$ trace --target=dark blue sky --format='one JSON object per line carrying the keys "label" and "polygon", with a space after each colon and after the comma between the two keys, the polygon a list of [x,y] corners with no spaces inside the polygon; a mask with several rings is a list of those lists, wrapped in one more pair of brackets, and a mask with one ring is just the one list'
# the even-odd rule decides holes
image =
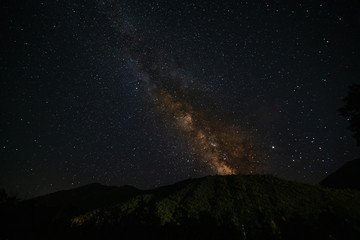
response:
{"label": "dark blue sky", "polygon": [[95,182],[111,185],[129,184],[141,188],[151,188],[189,178],[211,174],[240,173],[268,173],[288,179],[311,183],[316,183],[345,163],[359,156],[359,151],[347,128],[347,121],[339,115],[337,109],[343,105],[342,98],[346,96],[348,85],[359,82],[360,72],[360,9],[357,1],[309,1],[302,3],[291,1],[164,1],[83,1],[31,1],[21,4],[6,1],[1,3],[1,21],[5,23],[1,29],[0,88],[1,105],[0,134],[1,153],[0,172],[0,186],[13,193],[28,197]]}

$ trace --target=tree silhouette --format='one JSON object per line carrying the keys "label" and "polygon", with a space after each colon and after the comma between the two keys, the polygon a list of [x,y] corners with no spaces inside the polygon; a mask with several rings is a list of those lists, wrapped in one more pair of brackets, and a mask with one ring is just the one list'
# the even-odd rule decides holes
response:
{"label": "tree silhouette", "polygon": [[348,91],[348,95],[343,99],[345,103],[345,106],[339,109],[340,114],[346,118],[349,122],[349,129],[354,133],[353,137],[357,140],[357,145],[360,146],[360,84],[352,84],[351,86],[350,84]]}

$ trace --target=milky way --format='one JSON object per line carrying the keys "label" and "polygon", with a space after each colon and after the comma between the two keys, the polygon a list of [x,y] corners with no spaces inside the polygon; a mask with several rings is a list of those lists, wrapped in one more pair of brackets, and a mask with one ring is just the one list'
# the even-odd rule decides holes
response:
{"label": "milky way", "polygon": [[20,197],[31,197],[94,182],[110,185],[130,185],[144,189],[162,186],[186,179],[200,177],[211,174],[272,174],[286,179],[309,183],[317,183],[347,162],[358,157],[359,150],[348,129],[348,121],[336,111],[345,104],[341,101],[347,94],[348,86],[359,81],[360,72],[359,7],[358,1],[258,1],[154,1],[124,0],[120,1],[72,0],[66,1],[27,1],[21,4],[6,0],[0,10],[4,25],[1,31],[2,56],[0,60],[1,75],[0,100],[0,187]]}
{"label": "milky way", "polygon": [[232,124],[224,119],[218,119],[208,106],[212,104],[211,102],[216,101],[216,97],[210,95],[210,101],[206,104],[198,104],[207,93],[197,87],[193,86],[188,76],[177,71],[176,66],[170,66],[167,62],[163,60],[165,58],[161,52],[148,44],[144,37],[127,21],[117,21],[123,24],[116,24],[115,28],[121,33],[121,37],[125,40],[123,54],[128,56],[127,62],[132,69],[134,74],[142,79],[149,100],[157,110],[165,121],[171,124],[182,138],[195,153],[204,168],[205,172],[216,174],[236,174],[240,173],[247,174],[260,173],[264,171],[264,165],[261,161],[262,155],[260,150],[251,134],[238,126]]}

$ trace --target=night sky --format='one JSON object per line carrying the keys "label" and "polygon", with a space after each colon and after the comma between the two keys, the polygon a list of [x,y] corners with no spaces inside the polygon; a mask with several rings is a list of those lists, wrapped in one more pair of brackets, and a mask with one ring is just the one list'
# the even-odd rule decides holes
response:
{"label": "night sky", "polygon": [[143,189],[158,187],[185,179],[218,174],[272,174],[283,178],[309,183],[316,183],[348,161],[360,156],[348,127],[348,122],[338,112],[350,84],[360,82],[360,4],[356,1],[128,1],[82,1],[27,1],[23,3],[1,1],[0,116],[0,186],[13,194],[26,198],[96,182],[109,185],[131,185]]}

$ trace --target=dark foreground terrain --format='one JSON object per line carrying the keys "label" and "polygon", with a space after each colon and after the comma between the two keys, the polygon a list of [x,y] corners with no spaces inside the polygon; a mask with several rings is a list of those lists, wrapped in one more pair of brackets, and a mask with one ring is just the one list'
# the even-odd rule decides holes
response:
{"label": "dark foreground terrain", "polygon": [[356,159],[351,161],[350,161],[345,164],[339,169],[320,182],[321,185],[327,186],[329,187],[342,189],[347,188],[360,190],[360,173],[359,175],[360,167],[360,159]]}
{"label": "dark foreground terrain", "polygon": [[211,176],[183,181],[176,184],[152,190],[142,191],[132,187],[110,187],[97,184],[93,184],[70,190],[58,192],[30,200],[18,202],[11,200],[2,202],[0,209],[1,226],[0,239],[163,239],[360,239],[360,191],[348,189],[335,189],[316,185],[316,186],[287,181],[268,175],[234,176]]}

